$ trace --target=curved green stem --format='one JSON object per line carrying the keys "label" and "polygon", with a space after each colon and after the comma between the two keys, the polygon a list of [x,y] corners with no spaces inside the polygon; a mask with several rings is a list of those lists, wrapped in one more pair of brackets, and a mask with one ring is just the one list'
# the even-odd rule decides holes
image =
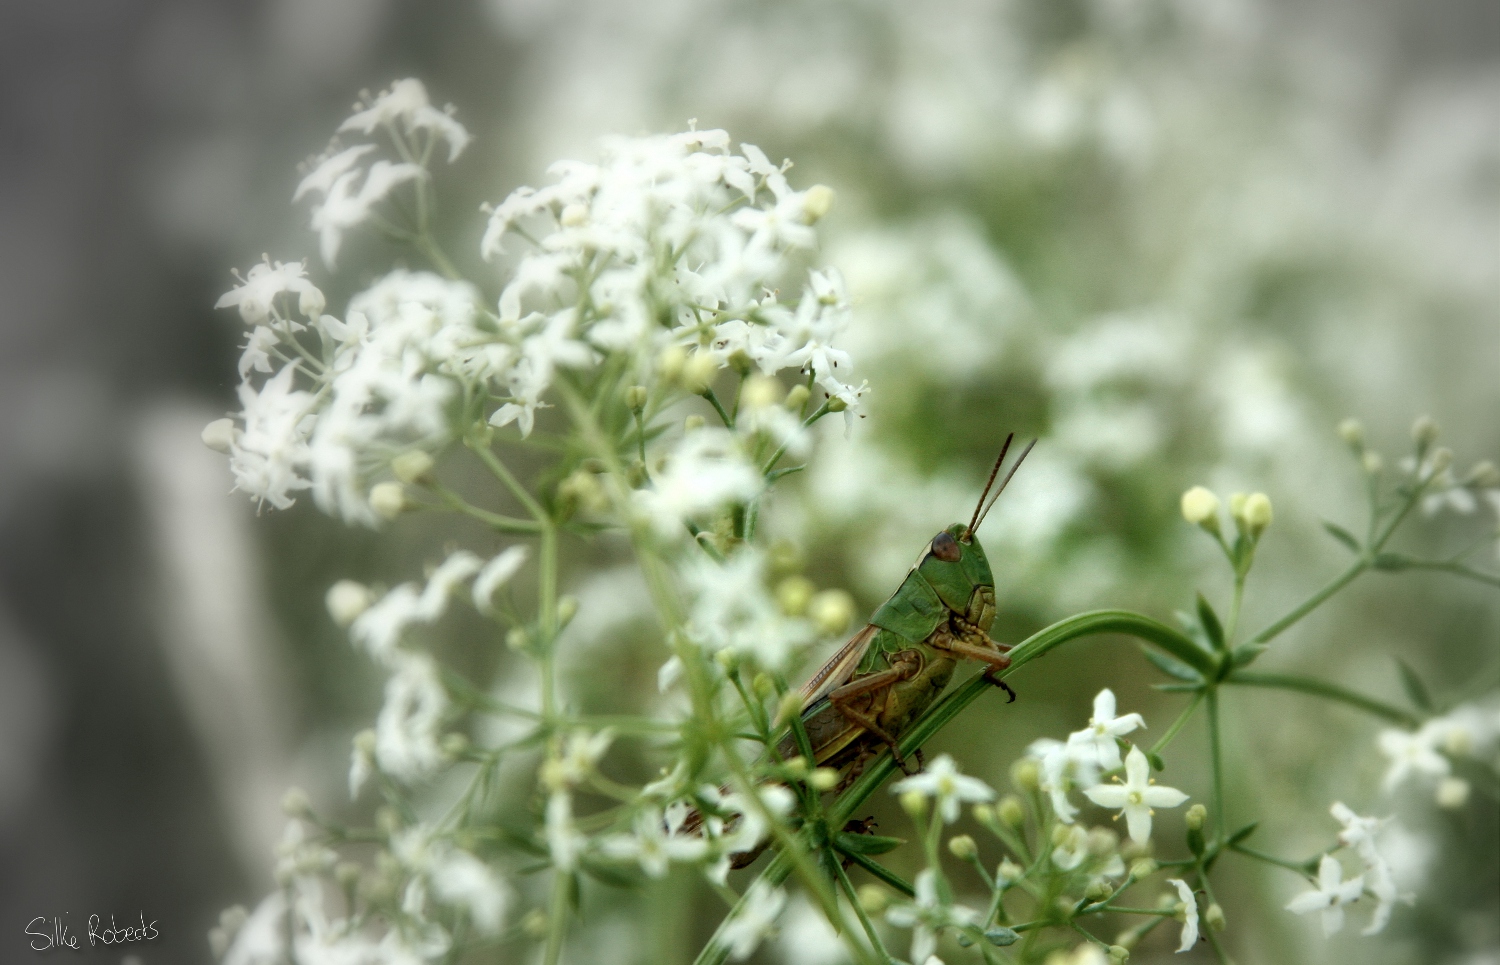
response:
{"label": "curved green stem", "polygon": [[1253,636],[1249,644],[1262,644],[1270,641],[1314,610],[1329,598],[1368,569],[1370,565],[1366,559],[1359,559],[1345,571],[1290,612]]}

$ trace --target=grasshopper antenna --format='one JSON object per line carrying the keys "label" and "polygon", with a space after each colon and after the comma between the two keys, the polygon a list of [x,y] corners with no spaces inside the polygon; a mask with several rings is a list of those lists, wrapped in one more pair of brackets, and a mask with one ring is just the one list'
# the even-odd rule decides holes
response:
{"label": "grasshopper antenna", "polygon": [[[986,516],[1008,484],[1021,464],[1038,441],[1034,438],[1020,454],[1010,468],[1000,484],[995,490],[983,512],[979,514],[974,528],[982,524]],[[1002,450],[1002,458],[1005,451]]]}
{"label": "grasshopper antenna", "polygon": [[995,463],[990,473],[985,486],[976,504],[974,513],[968,528],[968,532],[971,536],[976,531],[981,515],[981,509],[1006,455],[1015,433],[1010,433],[1005,440]]}

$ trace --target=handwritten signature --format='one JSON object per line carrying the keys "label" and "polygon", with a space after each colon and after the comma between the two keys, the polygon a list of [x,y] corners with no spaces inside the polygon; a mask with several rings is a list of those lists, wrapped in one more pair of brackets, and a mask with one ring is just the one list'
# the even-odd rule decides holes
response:
{"label": "handwritten signature", "polygon": [[[156,920],[146,921],[143,911],[139,917],[139,925],[129,924],[121,926],[116,923],[114,915],[110,914],[108,927],[104,926],[100,915],[90,915],[87,921],[86,936],[89,948],[98,944],[111,945],[154,940],[160,935]],[[60,918],[54,917],[49,920],[44,916],[38,916],[26,924],[25,935],[31,936],[30,947],[39,952],[57,948],[68,948],[76,951],[81,949],[80,935],[71,933],[71,925]]]}

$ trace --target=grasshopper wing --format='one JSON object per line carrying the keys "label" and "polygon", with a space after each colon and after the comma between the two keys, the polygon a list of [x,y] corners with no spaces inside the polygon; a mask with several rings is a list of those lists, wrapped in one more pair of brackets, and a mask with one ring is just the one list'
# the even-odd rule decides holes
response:
{"label": "grasshopper wing", "polygon": [[867,624],[821,667],[801,689],[802,703],[804,710],[811,707],[827,696],[831,691],[848,682],[854,675],[879,629],[874,624]]}

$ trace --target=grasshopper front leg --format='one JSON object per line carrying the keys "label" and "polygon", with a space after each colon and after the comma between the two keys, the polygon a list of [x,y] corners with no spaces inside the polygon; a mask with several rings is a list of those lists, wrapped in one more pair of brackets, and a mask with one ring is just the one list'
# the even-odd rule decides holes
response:
{"label": "grasshopper front leg", "polygon": [[833,690],[828,695],[830,703],[848,720],[862,727],[888,746],[896,763],[905,774],[915,773],[908,769],[895,737],[877,723],[873,716],[850,705],[855,698],[888,690],[897,684],[911,679],[921,670],[922,657],[914,651],[903,651],[891,658],[892,668],[856,679]]}
{"label": "grasshopper front leg", "polygon": [[[1009,698],[1008,702],[1014,702],[1017,695],[1004,681],[994,676],[995,671],[1007,669],[1010,665],[1010,658],[1000,649],[1001,645],[994,642],[976,628],[964,627],[974,632],[965,634],[969,639],[962,639],[950,634],[935,635],[931,642],[936,648],[946,650],[954,655],[985,664],[987,668],[984,674],[986,679],[1006,692]],[[981,645],[970,641],[976,633],[988,645]]]}

